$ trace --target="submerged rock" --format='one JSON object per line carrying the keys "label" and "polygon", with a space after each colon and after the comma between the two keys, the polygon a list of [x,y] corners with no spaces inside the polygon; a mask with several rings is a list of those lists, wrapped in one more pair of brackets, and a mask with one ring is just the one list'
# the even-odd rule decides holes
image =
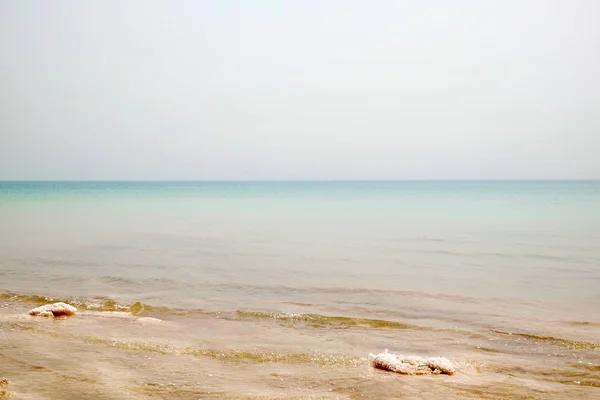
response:
{"label": "submerged rock", "polygon": [[71,316],[77,313],[77,308],[62,302],[58,302],[53,304],[47,304],[33,309],[29,311],[29,314],[35,316],[51,317],[66,316]]}
{"label": "submerged rock", "polygon": [[406,375],[444,374],[451,375],[455,373],[456,367],[447,359],[443,357],[434,357],[428,358],[417,356],[409,356],[397,355],[390,353],[386,350],[385,352],[376,355],[370,354],[373,366],[376,368]]}

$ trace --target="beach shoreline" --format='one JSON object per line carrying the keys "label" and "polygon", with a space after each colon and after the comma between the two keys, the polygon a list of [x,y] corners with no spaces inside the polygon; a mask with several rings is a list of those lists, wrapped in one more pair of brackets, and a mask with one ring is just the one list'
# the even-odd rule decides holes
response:
{"label": "beach shoreline", "polygon": [[[498,350],[494,348],[477,348],[467,343],[474,342],[446,332],[425,331],[411,327],[369,325],[363,321],[352,324],[323,320],[320,325],[300,315],[291,320],[243,315],[236,317],[197,313],[180,318],[175,313],[158,318],[149,311],[143,312],[80,310],[72,317],[49,318],[30,316],[26,312],[37,303],[5,299],[0,310],[0,354],[2,368],[0,374],[10,381],[9,392],[13,398],[60,399],[71,398],[121,399],[171,398],[176,399],[218,398],[247,399],[308,399],[397,398],[418,399],[434,395],[450,399],[497,398],[514,399],[530,396],[541,399],[592,398],[600,386],[597,367],[600,362],[596,348],[577,348],[561,342],[542,343],[548,353],[563,348],[563,354],[545,358],[563,368],[540,364],[544,358]],[[459,366],[454,376],[402,376],[373,368],[367,353],[383,351],[378,346],[384,343],[395,351],[430,356],[446,356]],[[565,356],[569,352],[586,361],[566,363]],[[527,338],[517,338],[521,347],[526,345]],[[506,335],[499,335],[488,338],[498,340]],[[531,349],[537,344],[530,338]],[[445,336],[445,345],[439,346]]]}

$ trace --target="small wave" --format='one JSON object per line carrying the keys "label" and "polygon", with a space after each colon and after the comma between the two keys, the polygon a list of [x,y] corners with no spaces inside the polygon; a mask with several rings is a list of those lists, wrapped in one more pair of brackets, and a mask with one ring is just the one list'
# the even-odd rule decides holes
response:
{"label": "small wave", "polygon": [[479,346],[469,345],[468,347],[476,351],[487,353],[503,353],[507,351],[501,351],[498,349],[493,348],[489,347]]}
{"label": "small wave", "polygon": [[104,276],[100,278],[102,282],[115,285],[130,286],[134,286],[136,283],[136,281],[122,277],[114,276]]}
{"label": "small wave", "polygon": [[134,393],[152,397],[167,398],[198,398],[202,399],[206,396],[210,396],[210,398],[220,397],[227,398],[227,393],[223,392],[218,392],[202,391],[190,389],[184,385],[153,383],[155,382],[146,382],[141,384],[125,386],[125,389]]}
{"label": "small wave", "polygon": [[[560,346],[564,348],[576,350],[594,350],[600,348],[600,343],[549,336],[542,336],[525,333],[514,333],[493,329],[493,327],[484,327],[479,331],[450,328],[439,328],[405,323],[393,320],[356,317],[341,315],[325,315],[309,313],[294,313],[239,310],[235,311],[209,311],[198,309],[185,309],[162,306],[152,306],[139,302],[131,304],[122,304],[112,299],[104,297],[62,299],[36,295],[30,295],[6,292],[0,292],[0,301],[31,304],[38,306],[50,303],[63,302],[74,306],[83,311],[116,312],[125,312],[135,316],[154,317],[167,321],[172,318],[214,318],[233,321],[268,320],[293,328],[338,329],[369,330],[413,330],[435,332],[443,332],[460,335],[474,339],[486,339],[490,337],[490,333],[526,339],[532,344],[543,342]],[[486,346],[476,350],[483,352],[493,352],[494,350]],[[507,352],[505,348],[500,352]]]}
{"label": "small wave", "polygon": [[52,301],[57,301],[50,297],[34,295],[28,295],[18,294],[7,292],[2,292],[0,295],[0,300],[11,302],[21,302],[25,303],[34,304],[40,306]]}
{"label": "small wave", "polygon": [[576,380],[572,381],[561,381],[560,383],[573,385],[582,386],[593,387],[600,388],[600,382],[596,381],[595,381]]}
{"label": "small wave", "polygon": [[328,316],[316,314],[280,313],[259,312],[238,310],[237,314],[242,317],[261,319],[271,319],[280,321],[299,322],[304,323],[315,328],[362,328],[360,327],[375,329],[428,329],[424,327],[385,320],[361,318],[356,318],[341,316]]}
{"label": "small wave", "polygon": [[259,364],[264,363],[272,363],[313,364],[321,366],[332,365],[355,365],[364,361],[364,359],[337,354],[315,353],[286,353],[278,352],[256,351],[224,350],[216,350],[188,348],[183,351],[183,354],[187,354],[199,357],[206,357],[226,361],[240,361]]}
{"label": "small wave", "polygon": [[[89,383],[98,383],[98,380],[94,378],[86,376],[79,376],[69,375],[55,371],[49,368],[39,365],[31,364],[21,360],[8,356],[4,354],[0,354],[0,357],[4,358],[14,363],[26,368],[28,370],[36,372],[44,372],[53,374],[62,378],[66,380],[72,380],[80,382]],[[0,389],[7,387],[9,383],[7,379],[0,379]],[[9,392],[4,392],[5,398],[11,398]],[[2,399],[3,392],[0,390],[0,399]],[[5,382],[3,386],[3,381]]]}
{"label": "small wave", "polygon": [[[549,382],[553,382],[570,385],[600,387],[600,377],[597,372],[600,371],[600,366],[578,363],[570,364],[570,368],[542,368],[521,366],[519,369],[521,373],[525,373],[529,375],[534,376],[543,381]],[[512,374],[513,370],[507,367],[500,367],[495,370]]]}
{"label": "small wave", "polygon": [[152,306],[138,302],[129,305],[121,304],[114,300],[106,298],[81,298],[61,299],[49,297],[24,295],[11,293],[0,293],[0,299],[22,303],[35,304],[39,306],[50,303],[61,302],[73,305],[79,309],[84,310],[107,312],[127,312],[137,316],[158,316],[162,318],[175,317],[211,317],[233,321],[247,319],[270,320],[292,324],[300,323],[313,328],[346,329],[358,329],[435,330],[432,328],[381,319],[360,318],[343,316],[331,316],[316,314],[288,313],[239,310],[232,312],[214,312],[196,309],[183,309],[160,306]]}
{"label": "small wave", "polygon": [[420,297],[440,300],[453,301],[467,303],[477,303],[481,300],[471,297],[453,294],[433,293],[423,292],[419,291],[403,290],[370,289],[366,288],[331,288],[327,289],[313,289],[316,291],[321,291],[330,293],[351,294],[380,294],[397,296]]}
{"label": "small wave", "polygon": [[570,365],[575,368],[580,369],[586,370],[592,372],[600,372],[600,365],[587,364],[581,363],[574,363]]}
{"label": "small wave", "polygon": [[497,334],[515,336],[525,338],[529,340],[535,341],[548,342],[552,343],[574,350],[594,350],[600,348],[600,344],[598,343],[586,341],[580,341],[554,337],[550,336],[541,336],[532,334],[522,333],[514,333],[497,330],[492,331]]}
{"label": "small wave", "polygon": [[296,306],[309,307],[313,307],[317,306],[315,304],[299,302],[289,301],[291,302],[283,302],[282,304],[292,305]]}
{"label": "small wave", "polygon": [[87,343],[102,345],[122,350],[145,352],[173,355],[190,355],[195,357],[208,358],[223,361],[236,361],[254,364],[273,363],[302,364],[312,364],[320,366],[336,365],[341,366],[356,365],[364,363],[367,359],[339,354],[321,353],[317,352],[293,353],[266,351],[223,350],[188,347],[183,349],[172,345],[146,342],[112,339],[63,331],[56,331],[27,326],[16,323],[11,323],[11,328],[43,334],[56,338],[72,340],[80,340]]}
{"label": "small wave", "polygon": [[571,326],[590,327],[600,327],[600,322],[582,321],[565,321],[564,324],[567,325]]}
{"label": "small wave", "polygon": [[141,315],[144,311],[148,311],[153,308],[149,305],[138,302],[130,305],[124,305],[120,304],[113,300],[106,300],[104,301],[85,301],[81,302],[77,301],[74,301],[73,304],[78,305],[82,308],[87,310],[100,311],[113,311],[128,312],[134,315]]}

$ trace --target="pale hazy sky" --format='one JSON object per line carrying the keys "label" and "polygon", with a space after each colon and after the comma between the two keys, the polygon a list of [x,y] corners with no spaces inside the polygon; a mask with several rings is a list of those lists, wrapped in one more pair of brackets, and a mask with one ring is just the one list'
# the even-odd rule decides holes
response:
{"label": "pale hazy sky", "polygon": [[0,2],[0,179],[373,179],[600,178],[600,0],[389,0],[312,0],[116,1],[4,0]]}

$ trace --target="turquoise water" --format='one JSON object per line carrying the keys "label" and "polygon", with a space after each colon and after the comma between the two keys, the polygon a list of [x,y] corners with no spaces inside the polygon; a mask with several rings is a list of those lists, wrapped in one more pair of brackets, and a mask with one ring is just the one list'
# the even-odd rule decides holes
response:
{"label": "turquoise water", "polygon": [[291,303],[311,304],[345,315],[382,315],[388,318],[410,318],[438,326],[516,326],[525,318],[538,317],[541,326],[560,320],[600,321],[600,181],[521,181],[511,182],[0,182],[0,291],[61,296],[100,296],[176,307],[221,310],[247,309],[285,311]]}
{"label": "turquoise water", "polygon": [[75,196],[139,196],[211,198],[223,196],[241,198],[255,197],[266,198],[274,196],[281,197],[314,196],[337,196],[355,198],[391,195],[404,196],[451,196],[456,195],[517,197],[524,196],[534,196],[543,201],[562,199],[578,200],[595,199],[600,195],[600,181],[364,181],[180,181],[27,181],[0,181],[0,195],[3,200],[11,199],[16,200],[61,198]]}

